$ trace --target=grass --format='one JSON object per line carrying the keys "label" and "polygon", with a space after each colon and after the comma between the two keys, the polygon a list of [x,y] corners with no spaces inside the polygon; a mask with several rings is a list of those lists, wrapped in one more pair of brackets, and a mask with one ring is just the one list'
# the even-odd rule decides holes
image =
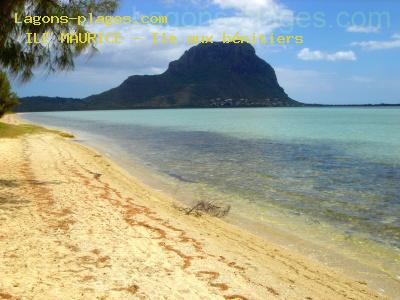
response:
{"label": "grass", "polygon": [[47,129],[46,128],[35,125],[25,124],[16,125],[0,122],[0,138],[17,138],[21,136],[29,134],[52,133],[67,138],[72,138],[75,137],[71,134],[63,132],[57,130]]}

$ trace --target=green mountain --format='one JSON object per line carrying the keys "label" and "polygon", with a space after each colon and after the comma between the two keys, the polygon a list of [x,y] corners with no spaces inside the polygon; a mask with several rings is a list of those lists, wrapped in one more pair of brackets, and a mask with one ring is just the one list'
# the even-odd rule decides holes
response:
{"label": "green mountain", "polygon": [[170,63],[168,69],[163,73],[159,75],[130,76],[119,86],[99,94],[82,99],[35,97],[22,98],[21,103],[17,110],[21,112],[34,111],[77,110],[153,108],[198,107],[258,107],[281,106],[303,106],[298,102],[290,99],[278,83],[274,69],[266,62],[257,56],[253,47],[249,44],[227,44],[219,42],[211,44],[201,44],[193,47],[184,53],[181,58]]}

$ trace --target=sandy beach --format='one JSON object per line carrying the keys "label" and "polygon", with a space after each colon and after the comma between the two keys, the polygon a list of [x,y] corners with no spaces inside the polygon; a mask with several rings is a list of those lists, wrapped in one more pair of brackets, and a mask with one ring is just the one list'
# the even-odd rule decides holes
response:
{"label": "sandy beach", "polygon": [[[386,299],[369,289],[365,282],[360,282],[314,261],[269,242],[216,218],[204,215],[200,217],[185,214],[175,207],[182,205],[157,191],[151,189],[95,151],[54,133],[41,133],[0,140],[0,286],[0,299],[358,299]],[[15,117],[9,114],[4,121],[16,123]]]}

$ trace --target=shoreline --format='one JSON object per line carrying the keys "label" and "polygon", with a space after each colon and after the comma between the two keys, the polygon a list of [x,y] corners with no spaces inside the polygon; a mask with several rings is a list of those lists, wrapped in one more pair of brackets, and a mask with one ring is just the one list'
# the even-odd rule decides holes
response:
{"label": "shoreline", "polygon": [[187,216],[173,207],[180,204],[170,197],[151,188],[91,148],[69,141],[49,133],[4,140],[0,145],[0,150],[7,159],[2,162],[2,169],[13,169],[11,176],[4,175],[0,178],[2,194],[15,201],[0,202],[0,218],[1,222],[0,241],[2,252],[0,267],[6,279],[0,282],[0,294],[30,298],[59,295],[72,298],[103,296],[110,299],[125,297],[144,298],[162,296],[175,298],[256,299],[314,298],[319,299],[386,299],[367,288],[365,282],[358,282],[317,262],[274,244],[226,222],[205,215],[201,217]]}
{"label": "shoreline", "polygon": [[[394,251],[365,238],[353,235],[348,241],[342,230],[322,221],[313,224],[307,216],[289,214],[278,207],[265,206],[261,208],[262,214],[260,219],[259,207],[243,203],[239,196],[233,193],[217,191],[214,187],[201,183],[189,181],[183,181],[178,177],[174,177],[159,170],[157,166],[140,159],[140,155],[128,151],[116,141],[111,138],[88,131],[60,126],[55,126],[57,130],[76,132],[78,137],[74,141],[100,152],[132,176],[153,190],[161,193],[188,206],[193,206],[197,199],[211,199],[232,204],[232,208],[228,216],[224,217],[222,220],[286,249],[312,259],[360,281],[368,283],[369,287],[385,295],[397,299],[400,283],[396,266],[398,265],[398,254]],[[53,127],[50,123],[43,122],[44,126]]]}
{"label": "shoreline", "polygon": [[[365,282],[373,289],[383,294],[397,298],[397,290],[400,286],[399,282],[396,278],[396,269],[392,268],[392,273],[381,267],[378,256],[366,255],[366,250],[357,253],[358,248],[351,248],[350,245],[339,246],[334,242],[328,243],[327,241],[317,240],[308,236],[323,230],[318,227],[313,227],[313,231],[303,232],[299,231],[293,232],[287,229],[296,226],[304,226],[304,220],[292,219],[297,216],[282,215],[276,216],[276,210],[268,221],[261,222],[249,218],[254,210],[236,206],[233,200],[232,208],[229,214],[221,220],[274,244],[278,245],[289,251],[302,255],[341,272],[360,281]],[[138,158],[118,147],[110,146],[113,142],[101,136],[94,136],[90,133],[85,133],[84,139],[79,139],[78,143],[100,152],[136,179],[143,183],[151,189],[169,197],[186,206],[192,206],[196,201],[196,190],[207,187],[187,187],[195,182],[181,182],[180,178],[170,176],[154,169]],[[318,224],[323,227],[326,236],[337,236],[340,231],[326,223]],[[235,198],[233,194],[228,196],[219,192],[217,196],[204,194],[204,198],[216,199]],[[376,244],[364,245],[368,250]],[[68,131],[68,128],[57,127],[58,129]],[[381,247],[378,249],[372,248],[376,251],[382,251]]]}

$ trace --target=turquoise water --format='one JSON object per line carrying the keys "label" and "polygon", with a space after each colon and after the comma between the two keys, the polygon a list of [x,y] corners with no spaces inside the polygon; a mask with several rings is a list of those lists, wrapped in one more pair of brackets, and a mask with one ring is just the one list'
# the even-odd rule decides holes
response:
{"label": "turquoise water", "polygon": [[354,257],[365,255],[366,260],[375,261],[378,268],[396,278],[399,265],[400,229],[400,108],[263,108],[259,109],[198,109],[73,112],[60,112],[24,114],[25,119],[39,123],[103,137],[107,140],[110,148],[116,146],[127,155],[140,160],[150,168],[173,179],[182,189],[186,186],[198,197],[208,197],[227,202],[244,218],[260,223],[273,221],[279,226],[299,235],[306,236],[305,231],[317,241],[333,242],[340,248],[353,248]]}

